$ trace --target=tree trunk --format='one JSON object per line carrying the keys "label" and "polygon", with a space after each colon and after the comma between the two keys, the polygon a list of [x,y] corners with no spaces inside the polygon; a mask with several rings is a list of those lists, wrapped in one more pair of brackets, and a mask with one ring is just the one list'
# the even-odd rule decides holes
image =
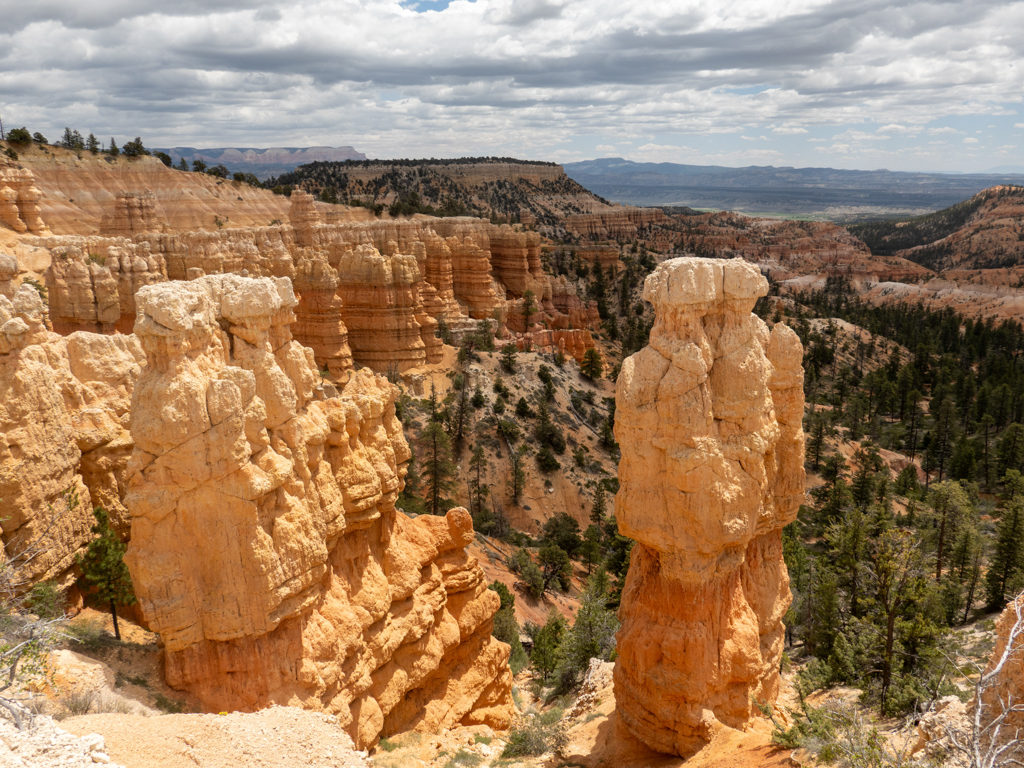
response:
{"label": "tree trunk", "polygon": [[110,608],[112,616],[113,622],[114,631],[116,640],[120,641],[121,639],[119,629],[115,603],[112,598],[110,601]]}

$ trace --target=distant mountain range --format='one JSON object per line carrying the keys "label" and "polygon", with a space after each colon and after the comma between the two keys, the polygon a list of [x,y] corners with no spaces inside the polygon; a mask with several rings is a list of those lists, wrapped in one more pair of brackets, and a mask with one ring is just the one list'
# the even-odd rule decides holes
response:
{"label": "distant mountain range", "polygon": [[183,157],[189,165],[195,160],[200,160],[209,165],[222,164],[232,172],[246,172],[255,174],[260,180],[292,171],[299,165],[320,161],[366,160],[366,155],[349,146],[337,147],[318,146],[304,148],[286,147],[264,148],[197,148],[191,147],[151,148],[151,151],[161,151],[170,155],[176,165]]}
{"label": "distant mountain range", "polygon": [[563,165],[567,175],[594,193],[615,202],[644,206],[683,205],[698,208],[813,216],[842,221],[853,221],[872,218],[917,215],[948,207],[997,184],[1024,184],[1024,170],[1003,173],[961,174],[894,172],[886,170],[858,171],[823,168],[697,166],[671,163],[637,163],[616,157]]}

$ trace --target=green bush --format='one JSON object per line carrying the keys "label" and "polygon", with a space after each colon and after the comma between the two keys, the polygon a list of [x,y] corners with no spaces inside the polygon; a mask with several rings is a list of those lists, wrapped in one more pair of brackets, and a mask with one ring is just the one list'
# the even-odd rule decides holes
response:
{"label": "green bush", "polygon": [[509,732],[508,740],[502,754],[502,758],[537,756],[550,752],[557,752],[567,744],[567,735],[561,719],[563,713],[561,709],[554,709],[546,712],[520,719]]}
{"label": "green bush", "polygon": [[44,619],[55,619],[64,615],[64,595],[53,581],[44,581],[33,586],[26,599],[25,606],[32,613]]}
{"label": "green bush", "polygon": [[30,144],[32,141],[31,133],[24,127],[20,128],[17,128],[7,132],[7,141],[13,144]]}

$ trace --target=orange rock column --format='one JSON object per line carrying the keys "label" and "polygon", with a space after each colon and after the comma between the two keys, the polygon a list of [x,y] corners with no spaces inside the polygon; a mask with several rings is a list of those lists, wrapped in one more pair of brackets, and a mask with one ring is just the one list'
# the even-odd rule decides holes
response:
{"label": "orange rock column", "polygon": [[772,702],[777,695],[784,634],[782,619],[791,601],[788,576],[782,555],[781,529],[795,518],[803,498],[802,349],[796,334],[782,323],[770,330],[751,311],[757,298],[767,293],[767,283],[755,267],[744,261],[684,258],[668,261],[646,280],[644,298],[655,306],[656,320],[649,346],[625,361],[617,384],[616,437],[622,449],[616,510],[620,532],[636,540],[620,609],[619,655],[614,672],[617,710],[629,730],[652,749],[684,756],[704,744],[721,725],[740,728],[755,714],[753,699]]}

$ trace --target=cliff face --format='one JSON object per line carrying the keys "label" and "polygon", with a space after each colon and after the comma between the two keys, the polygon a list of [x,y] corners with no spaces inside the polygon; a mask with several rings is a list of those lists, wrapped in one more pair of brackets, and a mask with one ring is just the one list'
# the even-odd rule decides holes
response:
{"label": "cliff face", "polygon": [[20,553],[27,544],[40,538],[45,548],[27,567],[25,575],[35,581],[67,578],[76,555],[91,537],[92,507],[103,506],[110,512],[114,527],[126,532],[129,521],[122,503],[126,467],[132,444],[127,430],[128,408],[143,354],[134,337],[74,333],[66,338],[47,331],[43,325],[43,306],[38,292],[24,284],[11,299],[0,295],[0,391],[5,393],[0,404],[0,497],[4,500],[3,547],[8,556]]}
{"label": "cliff face", "polygon": [[408,518],[394,509],[410,453],[394,411],[395,386],[365,369],[353,374],[340,396],[326,397],[311,352],[290,338],[297,302],[289,280],[222,275],[146,287],[139,292],[137,330],[148,360],[133,396],[131,429],[135,442],[126,501],[132,516],[132,537],[127,557],[144,617],[166,644],[166,677],[171,686],[189,690],[211,710],[250,709],[280,703],[336,713],[359,747],[372,746],[380,736],[412,728],[431,730],[460,723],[506,727],[513,713],[507,646],[491,638],[492,618],[500,603],[465,547],[474,537],[468,512],[454,509],[444,518]]}
{"label": "cliff face", "polygon": [[739,728],[752,716],[752,699],[773,702],[778,690],[778,669],[783,646],[782,618],[791,601],[781,545],[781,529],[795,518],[803,497],[802,350],[796,334],[781,323],[770,331],[751,311],[757,298],[767,293],[767,283],[755,267],[743,261],[687,258],[665,262],[645,282],[644,298],[655,306],[656,320],[649,346],[625,361],[617,384],[616,437],[622,449],[616,510],[620,531],[636,540],[620,609],[619,657],[615,669],[615,696],[622,720],[637,737],[658,751],[685,755],[710,737],[717,723]]}

